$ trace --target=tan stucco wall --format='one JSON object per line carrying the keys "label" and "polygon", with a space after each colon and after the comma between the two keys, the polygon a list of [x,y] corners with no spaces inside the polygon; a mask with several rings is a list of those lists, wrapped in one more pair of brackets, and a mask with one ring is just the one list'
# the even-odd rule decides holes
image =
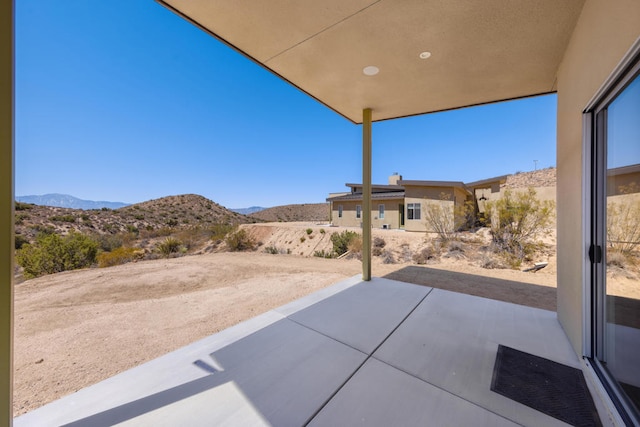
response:
{"label": "tan stucco wall", "polygon": [[[399,215],[398,206],[404,202],[401,200],[372,200],[372,208],[371,215],[373,228],[382,228],[384,224],[389,224],[391,228],[395,229],[399,228]],[[332,210],[331,212],[332,224],[336,226],[355,227],[361,227],[362,218],[356,218],[356,205],[362,206],[362,201],[343,201],[341,202],[332,202]],[[378,207],[381,203],[385,205],[385,219],[378,218]],[[342,218],[338,218],[338,206],[343,205],[343,214]]]}
{"label": "tan stucco wall", "polygon": [[562,61],[557,80],[558,99],[557,114],[557,150],[558,270],[558,317],[577,353],[582,355],[583,287],[583,262],[586,256],[586,243],[583,237],[581,217],[583,198],[582,178],[583,156],[582,113],[587,104],[635,41],[640,35],[640,2],[636,0],[587,0]]}

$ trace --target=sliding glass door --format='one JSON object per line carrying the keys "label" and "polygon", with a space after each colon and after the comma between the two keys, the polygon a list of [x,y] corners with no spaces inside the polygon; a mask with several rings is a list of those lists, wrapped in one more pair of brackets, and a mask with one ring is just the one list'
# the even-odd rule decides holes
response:
{"label": "sliding glass door", "polygon": [[593,330],[593,354],[597,367],[620,408],[631,419],[640,415],[640,75],[640,64],[636,63],[625,74],[622,79],[612,86],[610,91],[592,113],[593,156],[592,197],[592,242],[590,257],[592,262]]}

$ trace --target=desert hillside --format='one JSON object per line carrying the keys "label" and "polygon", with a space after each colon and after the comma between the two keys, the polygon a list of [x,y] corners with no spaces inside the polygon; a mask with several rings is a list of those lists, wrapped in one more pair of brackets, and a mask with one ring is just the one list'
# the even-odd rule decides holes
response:
{"label": "desert hillside", "polygon": [[529,172],[522,172],[514,174],[508,176],[506,183],[501,186],[503,188],[515,189],[516,188],[539,187],[556,187],[556,173],[557,169],[553,167]]}
{"label": "desert hillside", "polygon": [[280,206],[265,209],[261,211],[249,215],[249,217],[268,222],[285,222],[308,221],[329,221],[329,203],[313,203],[311,204],[296,204]]}
{"label": "desert hillside", "polygon": [[17,236],[21,236],[22,241],[32,241],[40,232],[65,234],[73,230],[88,234],[112,234],[158,230],[165,228],[178,230],[195,226],[206,227],[215,224],[240,224],[257,222],[257,220],[231,211],[220,205],[202,196],[191,194],[164,197],[113,210],[108,208],[85,210],[44,206],[16,202],[15,222]]}

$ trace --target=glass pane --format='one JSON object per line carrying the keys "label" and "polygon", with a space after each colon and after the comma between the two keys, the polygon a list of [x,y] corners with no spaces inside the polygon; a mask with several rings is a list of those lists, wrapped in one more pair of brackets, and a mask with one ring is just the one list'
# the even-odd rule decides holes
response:
{"label": "glass pane", "polygon": [[607,225],[606,230],[607,248],[605,296],[606,321],[604,327],[604,353],[601,357],[607,368],[636,407],[640,409],[640,78],[636,77],[634,81],[611,103],[607,111]]}

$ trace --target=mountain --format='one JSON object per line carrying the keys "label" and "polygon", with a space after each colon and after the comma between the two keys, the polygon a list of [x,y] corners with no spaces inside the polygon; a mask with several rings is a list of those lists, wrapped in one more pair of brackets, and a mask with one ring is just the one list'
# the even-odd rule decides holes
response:
{"label": "mountain", "polygon": [[231,211],[236,212],[243,215],[248,215],[250,214],[259,212],[268,208],[266,208],[258,206],[251,206],[253,207],[243,208],[230,208]]}
{"label": "mountain", "polygon": [[70,195],[53,193],[54,194],[37,195],[17,196],[16,200],[20,202],[44,206],[68,208],[85,210],[106,208],[113,209],[117,209],[122,207],[129,206],[129,204],[120,202],[98,201],[83,200]]}

